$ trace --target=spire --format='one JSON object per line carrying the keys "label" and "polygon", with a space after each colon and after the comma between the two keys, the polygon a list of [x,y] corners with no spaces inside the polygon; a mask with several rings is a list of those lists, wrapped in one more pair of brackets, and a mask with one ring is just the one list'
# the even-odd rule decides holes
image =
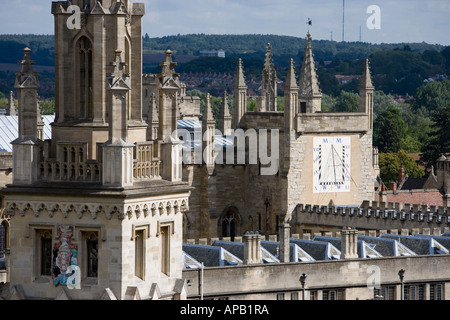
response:
{"label": "spire", "polygon": [[300,86],[300,95],[305,96],[316,96],[321,95],[321,91],[319,87],[319,83],[312,51],[312,43],[311,45],[312,38],[310,33],[308,32],[306,37],[307,43],[306,47],[300,75],[299,88]]}
{"label": "spire", "polygon": [[245,82],[245,78],[244,74],[243,67],[242,59],[239,59],[238,62],[238,66],[235,73],[234,78],[234,87],[237,88],[243,88],[247,89],[246,83]]}
{"label": "spire", "polygon": [[312,51],[312,44],[311,46],[312,37],[308,31],[306,40],[307,42],[300,75],[299,84],[299,90],[300,112],[303,113],[315,113],[321,111],[321,103],[322,93],[319,86],[319,83]]}
{"label": "spire", "polygon": [[268,43],[267,48],[265,61],[264,68],[262,76],[262,99],[263,105],[261,109],[267,111],[276,111],[277,109],[276,105],[277,89],[277,76],[276,71],[274,67],[273,60],[273,56],[271,51],[272,47],[270,43]]}
{"label": "spire", "polygon": [[285,83],[284,92],[284,102],[285,124],[285,132],[289,132],[293,129],[294,125],[294,121],[295,113],[298,108],[298,95],[299,89],[297,84],[294,66],[294,61],[295,60],[291,59]]}
{"label": "spire", "polygon": [[285,90],[290,90],[297,89],[298,91],[298,86],[296,78],[295,70],[294,65],[294,60],[290,58],[290,62],[288,71],[285,84]]}
{"label": "spire", "polygon": [[214,115],[213,115],[210,98],[211,97],[209,93],[207,93],[206,98],[206,102],[205,109],[203,115],[203,120],[202,120],[204,124],[211,124],[215,123]]}
{"label": "spire", "polygon": [[14,101],[14,94],[12,90],[10,93],[7,109],[6,111],[6,115],[12,116],[16,116],[16,109]]}
{"label": "spire", "polygon": [[362,78],[361,79],[360,85],[360,89],[374,89],[374,88],[371,77],[370,64],[368,59],[366,59],[365,62],[365,66]]}
{"label": "spire", "polygon": [[221,114],[222,118],[226,118],[231,117],[230,110],[229,112],[228,100],[228,96],[226,90],[223,95],[223,101],[221,110]]}
{"label": "spire", "polygon": [[223,102],[220,110],[219,125],[219,129],[223,135],[229,135],[231,132],[231,125],[232,117],[229,110],[227,92],[225,91],[223,95]]}
{"label": "spire", "polygon": [[235,72],[233,86],[233,103],[234,107],[233,112],[233,126],[236,130],[240,126],[240,122],[246,111],[247,91],[247,86],[245,80],[243,69],[242,61],[240,58],[238,61],[238,65]]}

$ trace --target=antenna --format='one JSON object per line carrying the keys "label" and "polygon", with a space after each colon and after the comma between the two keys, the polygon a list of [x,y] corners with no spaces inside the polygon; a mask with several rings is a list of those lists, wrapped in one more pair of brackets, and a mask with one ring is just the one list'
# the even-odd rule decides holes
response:
{"label": "antenna", "polygon": [[342,33],[342,40],[344,43],[345,39],[345,0],[343,0],[343,18]]}
{"label": "antenna", "polygon": [[331,30],[331,41],[333,41],[333,32]]}
{"label": "antenna", "polygon": [[362,42],[362,27],[360,26],[359,38],[359,42]]}

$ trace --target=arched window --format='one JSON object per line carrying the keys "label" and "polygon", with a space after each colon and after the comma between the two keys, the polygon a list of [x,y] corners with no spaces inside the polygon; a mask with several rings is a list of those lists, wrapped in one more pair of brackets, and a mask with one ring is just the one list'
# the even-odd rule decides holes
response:
{"label": "arched window", "polygon": [[78,69],[79,75],[79,103],[80,107],[79,111],[80,113],[79,115],[81,119],[92,119],[92,100],[93,68],[92,49],[92,45],[90,41],[87,37],[82,37],[78,40],[77,49],[78,47],[79,61]]}
{"label": "arched window", "polygon": [[232,242],[234,239],[238,234],[239,232],[240,218],[238,212],[239,211],[235,208],[233,207],[226,210],[221,221],[221,229],[222,237],[230,237]]}
{"label": "arched window", "polygon": [[3,221],[0,225],[0,258],[4,258],[6,250],[6,248],[7,242],[6,244],[7,238],[7,226],[5,221]]}

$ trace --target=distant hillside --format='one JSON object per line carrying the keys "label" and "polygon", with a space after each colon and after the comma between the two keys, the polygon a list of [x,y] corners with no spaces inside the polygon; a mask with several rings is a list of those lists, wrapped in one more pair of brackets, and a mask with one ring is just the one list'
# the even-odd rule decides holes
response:
{"label": "distant hillside", "polygon": [[[438,74],[450,74],[450,47],[446,47],[424,43],[376,44],[357,42],[340,42],[323,40],[313,41],[313,50],[323,91],[328,94],[334,94],[342,88],[337,84],[336,75],[359,75],[362,71],[362,59],[370,58],[377,88],[387,93],[410,94],[427,79]],[[273,35],[216,35],[193,34],[152,38],[147,35],[143,36],[143,64],[144,72],[159,72],[159,63],[163,61],[165,50],[169,49],[174,52],[174,58],[179,64],[177,71],[187,73],[216,72],[232,74],[238,57],[243,59],[246,76],[256,78],[260,76],[267,43],[271,43],[274,63],[282,80],[291,57],[295,60],[296,66],[300,67],[306,43],[305,38]],[[28,47],[32,50],[32,57],[45,73],[41,75],[41,79],[49,79],[45,91],[39,93],[45,97],[52,97],[52,75],[54,63],[54,35],[0,35],[0,92],[7,94],[14,86],[14,72],[18,70],[17,62],[23,57],[23,48]],[[224,60],[199,58],[200,50],[223,49],[228,57]],[[354,91],[356,82],[343,87],[347,90]]]}

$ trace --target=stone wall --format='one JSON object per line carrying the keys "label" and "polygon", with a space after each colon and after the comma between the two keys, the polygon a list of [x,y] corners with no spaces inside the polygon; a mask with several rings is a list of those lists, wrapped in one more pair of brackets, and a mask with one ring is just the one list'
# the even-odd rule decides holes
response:
{"label": "stone wall", "polygon": [[[379,280],[380,286],[393,286],[395,290],[395,299],[400,301],[401,293],[401,285],[399,280],[398,271],[402,269],[406,270],[404,281],[405,285],[418,284],[424,284],[424,299],[429,299],[429,283],[442,283],[444,288],[443,299],[450,299],[449,291],[450,287],[450,271],[447,266],[450,261],[450,256],[446,255],[432,256],[397,257],[342,260],[282,264],[265,264],[254,266],[213,267],[204,269],[203,290],[204,299],[219,299],[227,298],[235,300],[275,300],[281,294],[286,299],[291,299],[290,293],[298,293],[298,300],[302,297],[302,288],[299,280],[300,274],[307,273],[305,297],[308,301],[313,291],[320,301],[324,290],[343,290],[343,300],[366,300],[374,298],[373,287],[369,286],[373,280]],[[192,283],[188,288],[188,299],[199,299],[200,295],[199,288],[199,270],[185,270],[182,277]]]}

